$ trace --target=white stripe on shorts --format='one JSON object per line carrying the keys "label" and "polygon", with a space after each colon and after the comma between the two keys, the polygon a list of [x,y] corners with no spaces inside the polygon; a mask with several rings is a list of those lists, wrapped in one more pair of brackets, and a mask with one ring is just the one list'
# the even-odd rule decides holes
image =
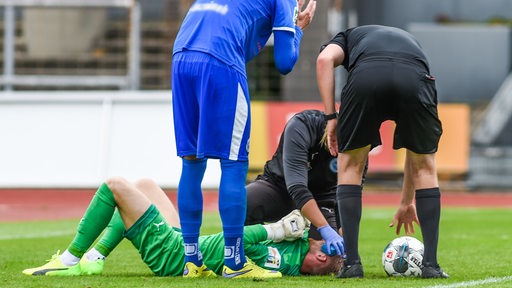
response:
{"label": "white stripe on shorts", "polygon": [[234,161],[238,160],[238,154],[240,149],[241,143],[246,126],[248,117],[248,106],[244,92],[240,84],[238,84],[238,88],[236,109],[234,123],[233,131],[230,150],[229,160],[234,160]]}

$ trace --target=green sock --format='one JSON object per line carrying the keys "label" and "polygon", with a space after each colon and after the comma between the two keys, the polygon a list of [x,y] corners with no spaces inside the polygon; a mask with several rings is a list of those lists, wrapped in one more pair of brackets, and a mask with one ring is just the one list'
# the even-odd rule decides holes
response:
{"label": "green sock", "polygon": [[118,209],[116,209],[113,216],[106,229],[105,232],[94,248],[98,251],[104,256],[107,257],[124,238],[125,227],[119,212]]}
{"label": "green sock", "polygon": [[115,211],[116,203],[113,195],[109,187],[104,182],[96,192],[78,226],[77,233],[74,238],[69,247],[67,248],[70,253],[77,257],[81,258],[96,239],[106,227],[110,221]]}

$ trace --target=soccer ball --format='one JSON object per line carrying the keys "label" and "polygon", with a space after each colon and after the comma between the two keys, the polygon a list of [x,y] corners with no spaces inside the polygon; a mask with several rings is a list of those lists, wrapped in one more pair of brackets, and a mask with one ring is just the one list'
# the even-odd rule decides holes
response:
{"label": "soccer ball", "polygon": [[404,236],[393,239],[385,248],[382,255],[382,261],[383,267],[388,276],[407,276],[416,277],[421,276],[422,272],[421,270],[424,250],[424,246],[422,242],[413,237],[408,236]]}

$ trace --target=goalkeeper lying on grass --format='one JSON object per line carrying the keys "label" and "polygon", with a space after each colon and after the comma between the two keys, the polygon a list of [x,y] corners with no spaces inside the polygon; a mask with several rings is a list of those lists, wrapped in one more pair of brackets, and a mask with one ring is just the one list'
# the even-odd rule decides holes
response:
{"label": "goalkeeper lying on grass", "polygon": [[[29,275],[55,275],[64,276],[101,274],[105,259],[126,236],[138,250],[142,259],[157,276],[174,276],[183,275],[184,269],[189,269],[189,273],[200,276],[214,276],[223,274],[224,258],[224,241],[222,233],[201,237],[199,243],[204,263],[203,267],[191,266],[184,267],[184,248],[179,226],[179,219],[175,208],[163,190],[153,180],[145,179],[132,183],[120,177],[115,177],[107,180],[96,192],[78,226],[77,233],[69,246],[60,256],[58,251],[47,264],[39,267],[26,269],[22,273]],[[320,250],[324,241],[313,240],[304,235],[307,230],[306,221],[297,209],[279,221],[271,224],[246,226],[244,232],[244,245],[247,257],[253,261],[247,261],[247,273],[225,274],[226,278],[240,278],[245,277],[256,278],[266,270],[275,270],[275,276],[308,274],[317,275],[336,273],[340,268],[342,261],[341,256],[328,256]],[[88,250],[105,229],[105,233],[93,248]]]}

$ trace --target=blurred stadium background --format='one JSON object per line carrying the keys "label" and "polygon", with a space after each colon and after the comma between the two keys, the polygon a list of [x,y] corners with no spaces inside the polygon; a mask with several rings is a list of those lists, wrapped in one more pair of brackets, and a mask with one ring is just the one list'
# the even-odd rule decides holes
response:
{"label": "blurred stadium background", "polygon": [[[93,188],[109,176],[120,175],[128,178],[151,177],[167,188],[176,188],[181,164],[175,153],[172,123],[170,69],[172,45],[182,19],[192,0],[0,0],[0,189],[25,188]],[[399,27],[409,31],[417,37],[429,56],[433,74],[437,78],[441,117],[445,130],[439,150],[438,161],[440,177],[444,186],[451,189],[482,190],[510,190],[512,186],[512,2],[507,0],[319,0],[315,20],[304,35],[300,59],[293,72],[283,78],[273,67],[272,40],[260,56],[247,66],[252,97],[251,177],[260,172],[265,161],[271,156],[282,128],[288,117],[295,112],[310,108],[323,109],[316,87],[315,62],[320,45],[339,31],[356,25],[379,24]],[[403,152],[391,150],[393,123],[385,123],[382,127],[384,145],[371,153],[369,184],[394,188],[399,187]],[[218,186],[219,167],[211,160],[204,185],[213,189]],[[339,92],[344,82],[345,73],[340,69],[337,74]]]}

